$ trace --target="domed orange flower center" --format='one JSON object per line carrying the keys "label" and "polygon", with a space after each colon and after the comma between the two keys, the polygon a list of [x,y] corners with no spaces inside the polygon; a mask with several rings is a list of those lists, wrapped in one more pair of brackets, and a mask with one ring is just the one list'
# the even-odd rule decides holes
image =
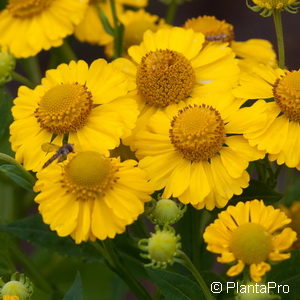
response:
{"label": "domed orange flower center", "polygon": [[49,7],[53,0],[9,0],[7,8],[14,17],[23,18],[29,18],[35,15],[39,14]]}
{"label": "domed orange flower center", "polygon": [[222,20],[218,20],[213,16],[199,16],[201,17],[188,19],[185,24],[184,27],[188,29],[192,29],[196,32],[199,32],[204,34],[207,41],[211,41],[230,42],[234,39],[234,30],[232,25]]}
{"label": "domed orange flower center", "polygon": [[269,254],[272,250],[272,236],[265,229],[262,225],[253,223],[245,223],[237,228],[232,234],[230,245],[230,248],[234,255],[237,259],[242,261],[247,264],[253,264],[262,262],[267,259]]}
{"label": "domed orange flower center", "polygon": [[171,142],[174,146],[183,156],[185,158],[191,161],[196,162],[209,159],[216,155],[221,149],[225,139],[225,128],[224,123],[218,111],[212,107],[205,105],[199,106],[195,105],[186,107],[178,113],[178,115],[173,118],[169,134]]}
{"label": "domed orange flower center", "polygon": [[54,87],[47,91],[43,97],[42,97],[38,107],[35,112],[35,116],[41,128],[43,128],[53,134],[64,134],[78,130],[84,126],[91,111],[93,106],[92,96],[85,86],[77,84],[63,84]]}
{"label": "domed orange flower center", "polygon": [[140,94],[146,103],[160,107],[164,107],[170,104],[179,102],[187,98],[191,94],[195,81],[195,73],[190,63],[182,54],[169,50],[157,50],[148,53],[143,57],[137,72],[137,86]]}
{"label": "domed orange flower center", "polygon": [[64,168],[64,173],[62,183],[63,187],[75,195],[77,200],[95,200],[99,196],[103,195],[107,189],[111,187],[113,182],[117,180],[115,175],[117,168],[112,164],[111,160],[96,152],[90,151],[82,152],[75,155]]}
{"label": "domed orange flower center", "polygon": [[291,121],[300,122],[300,70],[296,71],[289,72],[284,76],[276,81],[273,90],[274,95],[276,102],[286,117]]}

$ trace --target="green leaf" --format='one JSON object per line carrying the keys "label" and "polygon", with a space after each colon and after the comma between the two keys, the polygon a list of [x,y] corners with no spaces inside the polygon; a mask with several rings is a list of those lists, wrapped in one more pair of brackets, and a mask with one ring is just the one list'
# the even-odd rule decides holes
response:
{"label": "green leaf", "polygon": [[202,291],[196,283],[187,277],[176,273],[158,269],[148,269],[147,272],[152,280],[158,287],[161,293],[166,299],[179,300],[194,300],[205,299]]}
{"label": "green leaf", "polygon": [[285,297],[282,299],[288,300],[292,300],[299,299],[300,291],[300,284],[299,286],[300,278],[300,263],[299,265],[300,258],[300,254],[299,250],[295,250],[291,252],[291,258],[281,262],[272,265],[271,271],[267,273],[267,277],[266,282],[276,282],[277,286],[280,284],[283,285],[288,285],[290,289],[288,294],[281,293]]}
{"label": "green leaf", "polygon": [[18,167],[14,165],[9,165],[5,164],[0,166],[0,172],[4,174],[4,175],[12,180],[18,185],[23,188],[29,191],[32,191],[33,187],[32,181],[31,183],[28,179],[29,178],[25,178],[23,173]]}
{"label": "green leaf", "polygon": [[73,284],[67,293],[64,297],[63,300],[83,300],[83,296],[82,283],[79,271],[76,276],[75,280]]}
{"label": "green leaf", "polygon": [[6,225],[0,225],[0,231],[2,231],[17,237],[21,239],[26,240],[34,244],[38,245],[67,256],[71,256],[80,257],[87,260],[92,261],[97,261],[102,260],[97,251],[88,243],[81,243],[80,245],[76,245],[74,241],[69,237],[60,237],[54,232],[50,230],[48,225],[44,224],[40,215],[38,214],[26,218]]}
{"label": "green leaf", "polygon": [[108,19],[102,9],[99,5],[97,5],[99,16],[104,29],[106,33],[107,33],[112,36],[114,36],[114,29],[111,25]]}
{"label": "green leaf", "polygon": [[31,190],[32,190],[33,187],[35,183],[35,178],[26,170],[13,158],[3,153],[0,153],[0,172],[8,177],[8,178],[12,179],[15,183],[26,189]]}

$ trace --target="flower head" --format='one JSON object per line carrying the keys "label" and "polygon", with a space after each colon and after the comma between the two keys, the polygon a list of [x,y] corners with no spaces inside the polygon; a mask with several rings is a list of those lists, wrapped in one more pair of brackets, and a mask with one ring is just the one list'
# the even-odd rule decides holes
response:
{"label": "flower head", "polygon": [[140,161],[140,166],[146,170],[156,190],[164,189],[162,198],[176,197],[183,203],[190,203],[199,209],[205,207],[210,210],[216,207],[224,207],[232,196],[242,194],[242,188],[248,187],[249,176],[246,170],[250,161],[263,157],[264,153],[256,150],[249,145],[246,139],[242,136],[243,132],[252,131],[264,124],[266,118],[259,112],[261,103],[259,102],[252,107],[239,109],[240,102],[224,96],[217,97],[195,98],[186,103],[182,102],[177,105],[172,105],[163,110],[156,113],[152,116],[145,127],[139,131],[132,146],[137,149],[136,154]]}
{"label": "flower head", "polygon": [[270,10],[273,9],[281,9],[287,6],[291,5],[297,1],[298,0],[252,0],[255,4],[262,8],[266,8]]}
{"label": "flower head", "polygon": [[208,16],[204,15],[196,18],[192,18],[187,20],[184,25],[185,28],[194,30],[196,32],[204,33],[205,37],[206,43],[214,42],[228,42],[231,48],[236,55],[238,59],[240,69],[243,68],[249,64],[251,65],[253,61],[264,63],[272,66],[276,64],[276,55],[272,45],[269,41],[261,39],[250,39],[246,41],[238,41],[234,40],[234,29],[233,25],[229,23],[224,20],[220,20],[213,16]]}
{"label": "flower head", "polygon": [[86,151],[69,155],[67,160],[60,164],[53,164],[48,167],[37,174],[38,180],[34,188],[36,192],[40,192],[34,200],[39,204],[39,210],[43,217],[44,222],[50,225],[51,229],[57,231],[58,236],[66,236],[71,235],[77,244],[89,240],[112,238],[117,234],[125,231],[125,227],[134,222],[137,218],[144,210],[144,202],[149,201],[152,189],[146,178],[145,172],[138,168],[135,161],[129,160],[122,162],[118,159],[105,157],[99,153],[92,151]]}
{"label": "flower head", "polygon": [[152,261],[145,266],[150,266],[156,268],[165,268],[169,265],[171,265],[176,261],[176,257],[179,255],[178,251],[181,247],[180,240],[180,236],[175,234],[175,230],[170,226],[166,226],[162,229],[156,227],[155,233],[151,233],[151,237],[147,239],[143,239],[139,241],[139,248],[147,253],[140,254],[141,256]]}
{"label": "flower head", "polygon": [[263,65],[254,65],[248,72],[241,75],[240,84],[233,92],[238,97],[250,99],[274,99],[274,101],[270,101],[261,106],[262,111],[266,111],[268,118],[268,124],[255,133],[245,134],[245,136],[249,141],[249,143],[259,149],[267,152],[271,161],[277,161],[278,164],[285,164],[291,168],[296,168],[300,170],[300,154],[299,150],[300,136],[300,70],[289,71],[280,69],[276,69]]}
{"label": "flower head", "polygon": [[87,0],[8,0],[6,8],[0,12],[0,46],[7,46],[10,52],[16,57],[27,57],[35,55],[42,50],[47,50],[52,47],[60,46],[63,42],[63,38],[73,33],[75,27],[83,18],[87,4]]}
{"label": "flower head", "polygon": [[54,154],[42,152],[42,145],[51,141],[55,144],[61,146],[65,136],[68,136],[68,142],[75,145],[77,150],[88,150],[92,149],[108,155],[109,150],[119,145],[120,138],[129,135],[130,129],[134,126],[138,113],[138,108],[135,100],[127,96],[130,87],[126,76],[104,60],[100,59],[93,62],[90,68],[84,61],[72,62],[68,65],[62,63],[57,69],[47,71],[46,75],[41,84],[32,90],[23,86],[19,90],[18,97],[14,100],[15,105],[12,110],[15,120],[11,126],[11,142],[17,158],[28,169],[38,170]]}
{"label": "flower head", "polygon": [[154,206],[149,210],[148,214],[149,218],[156,224],[163,225],[171,224],[170,225],[177,223],[183,216],[186,210],[186,206],[185,206],[180,203],[176,203],[176,201],[169,199],[161,199],[157,201],[154,200],[152,204]]}
{"label": "flower head", "polygon": [[230,263],[237,262],[227,272],[227,276],[235,276],[242,272],[247,264],[250,268],[250,275],[253,280],[259,282],[264,274],[272,268],[267,261],[281,261],[290,257],[290,253],[286,253],[296,239],[296,233],[289,227],[283,228],[292,221],[282,212],[278,209],[275,209],[271,206],[265,206],[263,201],[254,200],[243,203],[241,202],[234,206],[230,206],[224,211],[220,213],[215,221],[207,227],[204,233],[204,239],[207,244],[207,250],[221,255],[217,260],[222,263]]}
{"label": "flower head", "polygon": [[11,280],[8,282],[4,284],[2,281],[0,284],[0,293],[1,299],[6,300],[29,300],[33,292],[33,285],[31,281],[23,274],[20,274],[16,273],[11,276]]}

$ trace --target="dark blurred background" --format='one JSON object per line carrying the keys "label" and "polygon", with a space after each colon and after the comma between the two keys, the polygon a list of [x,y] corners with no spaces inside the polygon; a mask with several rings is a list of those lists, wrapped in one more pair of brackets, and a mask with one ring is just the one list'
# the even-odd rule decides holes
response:
{"label": "dark blurred background", "polygon": [[[255,13],[246,7],[245,0],[192,0],[179,7],[175,21],[175,25],[182,26],[187,18],[196,17],[200,15],[213,15],[220,19],[223,19],[235,26],[236,41],[243,41],[252,38],[258,38],[267,39],[272,42],[276,50],[276,39],[272,17],[263,18],[257,13]],[[300,69],[300,12],[295,15],[285,12],[283,14],[283,21],[286,51],[286,64],[289,69]],[[90,61],[99,55],[99,48],[86,45],[76,45],[76,51],[79,57]],[[164,17],[166,12],[166,6],[157,0],[149,0],[150,4],[147,9],[148,12]]]}

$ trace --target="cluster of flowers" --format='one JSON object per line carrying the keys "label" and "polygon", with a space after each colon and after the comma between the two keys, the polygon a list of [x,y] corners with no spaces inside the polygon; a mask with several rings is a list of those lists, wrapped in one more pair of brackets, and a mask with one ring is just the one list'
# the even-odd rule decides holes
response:
{"label": "cluster of flowers", "polygon": [[[300,170],[300,70],[290,71],[278,68],[275,54],[270,43],[264,40],[253,39],[243,42],[235,41],[233,26],[212,16],[203,16],[187,20],[183,27],[173,27],[142,9],[136,11],[126,10],[124,4],[144,7],[146,1],[118,0],[116,8],[125,27],[124,56],[109,63],[99,58],[90,65],[81,60],[59,65],[56,69],[48,70],[40,85],[32,89],[24,86],[20,88],[12,110],[14,119],[10,129],[10,140],[17,159],[26,169],[36,171],[38,180],[34,189],[38,194],[35,198],[44,221],[60,236],[72,236],[76,243],[90,240],[112,238],[121,233],[144,212],[144,203],[150,200],[153,191],[161,191],[163,198],[175,198],[198,209],[224,208],[234,195],[240,195],[249,184],[250,176],[247,170],[249,162],[265,158]],[[99,9],[112,19],[108,4],[102,1],[70,0],[9,0],[7,6],[0,14],[0,45],[16,57],[28,57],[42,50],[61,45],[64,37],[73,33],[79,40],[104,45],[108,56],[112,56],[113,40],[104,30],[99,17]],[[228,276],[237,275],[249,264],[252,279],[259,282],[270,266],[265,260],[278,261],[289,258],[290,254],[284,253],[296,239],[296,233],[290,228],[283,229],[290,221],[283,212],[256,200],[228,207],[205,231],[204,238],[208,245],[208,250],[222,255],[217,259],[224,263],[237,263],[228,270]],[[44,149],[49,145],[62,146],[69,143],[75,149],[64,161],[42,168],[54,154]]]}

